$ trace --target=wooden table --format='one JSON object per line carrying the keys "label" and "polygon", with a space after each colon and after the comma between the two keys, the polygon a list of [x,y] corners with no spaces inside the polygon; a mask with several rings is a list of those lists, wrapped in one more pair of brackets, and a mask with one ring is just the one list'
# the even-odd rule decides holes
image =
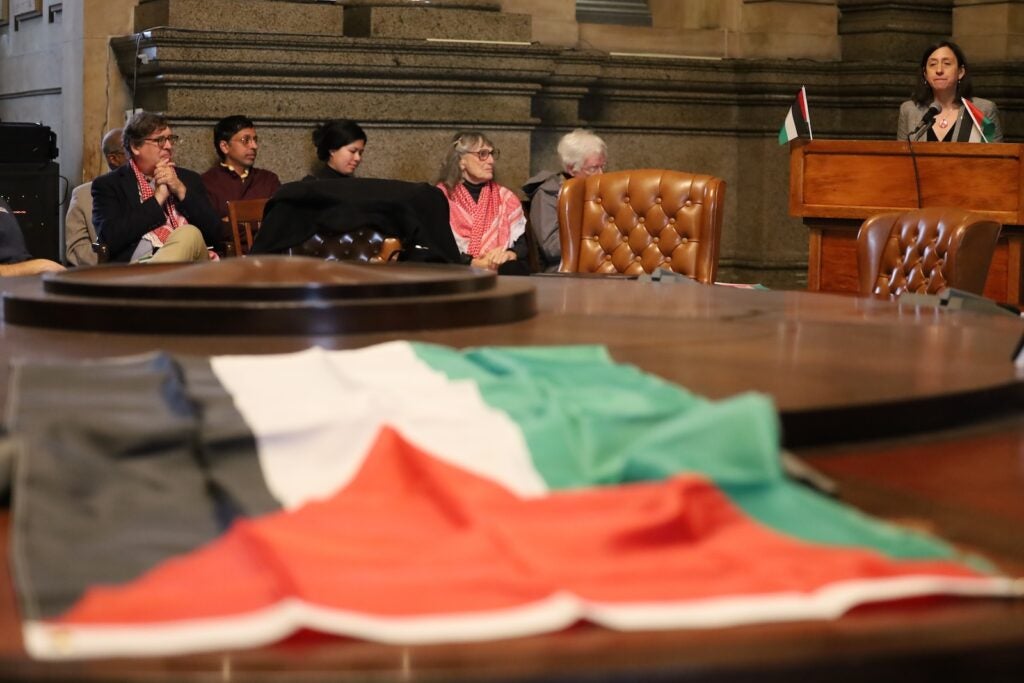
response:
{"label": "wooden table", "polygon": [[[787,442],[840,483],[843,498],[869,512],[928,526],[952,540],[988,555],[1014,573],[1024,570],[1024,397],[1010,357],[1024,330],[1018,318],[900,306],[889,302],[802,292],[766,292],[694,285],[580,278],[534,277],[540,315],[518,323],[449,330],[311,338],[159,336],[70,332],[0,325],[3,360],[104,357],[160,348],[179,353],[271,353],[293,351],[315,343],[330,348],[352,348],[399,337],[454,345],[599,343],[607,345],[614,357],[716,398],[752,388],[773,395],[781,411]],[[767,680],[1015,680],[1024,667],[1024,601],[923,601],[861,608],[838,620],[711,630],[620,634],[585,624],[557,634],[482,644],[401,648],[304,634],[274,648],[214,655],[73,664],[39,664],[24,657],[6,558],[0,563],[0,678],[106,680],[472,681],[487,680],[749,680],[755,673]],[[851,444],[874,433],[913,432],[934,413],[960,429]],[[37,280],[0,280],[0,289],[39,287]],[[0,511],[0,546],[7,546],[8,513]],[[0,401],[6,397],[7,362],[0,364]]]}

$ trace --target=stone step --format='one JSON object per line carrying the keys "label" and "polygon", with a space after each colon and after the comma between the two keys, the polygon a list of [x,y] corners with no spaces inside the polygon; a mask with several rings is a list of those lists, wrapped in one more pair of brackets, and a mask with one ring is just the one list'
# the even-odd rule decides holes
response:
{"label": "stone step", "polygon": [[203,31],[220,31],[316,35],[341,35],[343,30],[343,9],[341,5],[288,0],[141,0],[134,13],[134,29],[136,33],[158,27]]}
{"label": "stone step", "polygon": [[463,40],[491,42],[531,42],[531,15],[500,12],[500,4],[489,0],[433,0],[427,5],[415,0],[340,0],[336,2],[310,2],[306,0],[142,0],[135,10],[134,31],[139,32],[159,27],[198,31],[239,32],[311,35],[341,35],[360,38]]}

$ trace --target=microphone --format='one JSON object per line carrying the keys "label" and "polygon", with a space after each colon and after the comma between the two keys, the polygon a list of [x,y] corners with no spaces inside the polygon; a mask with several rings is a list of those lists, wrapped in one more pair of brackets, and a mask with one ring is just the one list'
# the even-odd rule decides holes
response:
{"label": "microphone", "polygon": [[916,136],[928,126],[932,124],[936,116],[941,112],[941,106],[937,103],[933,102],[925,113],[920,123],[908,136],[908,140],[914,139]]}
{"label": "microphone", "polygon": [[913,166],[917,203],[917,208],[922,208],[922,202],[920,176],[915,152],[912,144],[915,137],[932,123],[937,115],[941,112],[941,107],[937,102],[933,102],[923,116],[920,123],[907,137],[908,147]]}

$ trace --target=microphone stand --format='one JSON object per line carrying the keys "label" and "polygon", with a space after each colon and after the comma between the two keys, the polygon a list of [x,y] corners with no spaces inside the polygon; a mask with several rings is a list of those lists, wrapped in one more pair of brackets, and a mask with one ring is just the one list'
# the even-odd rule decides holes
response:
{"label": "microphone stand", "polygon": [[913,146],[913,138],[933,122],[940,110],[933,104],[925,113],[919,126],[907,136],[908,147],[912,161],[914,172],[916,190],[917,204],[918,209],[922,208],[922,200],[920,178],[916,155]]}
{"label": "microphone stand", "polygon": [[912,140],[912,135],[908,135],[907,141],[910,154],[912,161],[916,188],[917,206],[918,209],[922,208],[921,187],[918,166]]}

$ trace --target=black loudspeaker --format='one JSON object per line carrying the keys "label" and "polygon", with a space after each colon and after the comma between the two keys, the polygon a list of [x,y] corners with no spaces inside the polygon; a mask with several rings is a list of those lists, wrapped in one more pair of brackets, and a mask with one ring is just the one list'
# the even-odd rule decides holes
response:
{"label": "black loudspeaker", "polygon": [[13,163],[24,164],[38,162],[43,163],[57,158],[58,152],[56,135],[49,127],[34,123],[8,123],[0,122],[0,163]]}
{"label": "black loudspeaker", "polygon": [[33,257],[61,261],[59,205],[58,197],[59,183],[59,165],[48,161],[43,163],[0,163],[0,193],[7,202],[19,223],[27,248]]}

